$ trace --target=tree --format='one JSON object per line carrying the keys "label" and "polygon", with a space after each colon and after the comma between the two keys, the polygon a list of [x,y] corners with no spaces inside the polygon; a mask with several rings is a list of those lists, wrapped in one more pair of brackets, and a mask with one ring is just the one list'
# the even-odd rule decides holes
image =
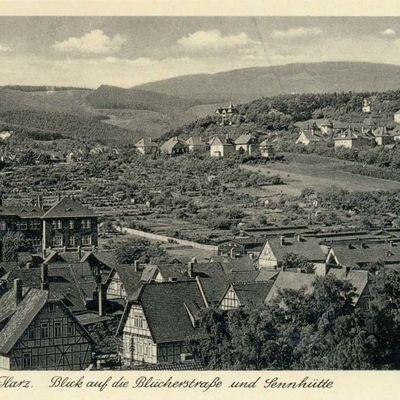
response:
{"label": "tree", "polygon": [[375,330],[374,334],[376,338],[378,350],[375,355],[375,365],[381,368],[398,369],[400,366],[400,343],[399,339],[400,323],[400,274],[392,270],[381,270],[375,277],[370,289],[371,295],[370,307],[371,313],[371,323]]}
{"label": "tree", "polygon": [[144,262],[149,262],[152,257],[166,257],[167,254],[165,250],[157,244],[151,243],[149,241],[142,239],[135,239],[126,240],[116,246],[115,251],[116,258],[119,263],[129,264],[133,264],[137,260]]}
{"label": "tree", "polygon": [[18,257],[18,252],[27,251],[32,251],[31,246],[29,242],[25,238],[24,234],[20,232],[15,233],[9,233],[5,234],[2,240],[2,255],[3,261],[17,261]]}
{"label": "tree", "polygon": [[311,273],[313,272],[315,267],[313,263],[309,261],[306,257],[292,253],[287,253],[284,257],[282,263],[282,269],[285,270],[295,269],[305,273]]}

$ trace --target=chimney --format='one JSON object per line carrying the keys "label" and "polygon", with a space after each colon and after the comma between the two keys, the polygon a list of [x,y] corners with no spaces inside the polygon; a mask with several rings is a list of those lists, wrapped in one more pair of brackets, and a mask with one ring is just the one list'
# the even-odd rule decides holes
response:
{"label": "chimney", "polygon": [[45,263],[44,262],[41,266],[41,289],[44,290],[48,290],[49,286],[48,281],[48,265]]}
{"label": "chimney", "polygon": [[194,257],[193,256],[192,261],[194,264],[197,264],[197,259],[198,258]]}
{"label": "chimney", "polygon": [[343,278],[346,278],[348,274],[349,270],[349,268],[345,266],[343,266],[342,269]]}
{"label": "chimney", "polygon": [[33,266],[34,265],[30,262],[27,262],[26,265],[26,269],[31,269]]}
{"label": "chimney", "polygon": [[137,272],[139,271],[139,260],[135,260],[134,263],[134,271]]}
{"label": "chimney", "polygon": [[79,259],[80,258],[82,257],[82,253],[81,246],[78,246],[77,249]]}
{"label": "chimney", "polygon": [[229,136],[229,133],[226,133],[225,137],[228,142],[230,138]]}
{"label": "chimney", "polygon": [[232,258],[232,259],[236,258],[235,250],[236,249],[232,248],[230,250],[230,258]]}
{"label": "chimney", "polygon": [[188,276],[191,278],[195,277],[194,276],[194,263],[193,261],[189,261],[188,264]]}
{"label": "chimney", "polygon": [[14,282],[14,290],[15,300],[15,304],[18,305],[22,299],[22,280],[20,279],[15,279]]}
{"label": "chimney", "polygon": [[98,315],[100,316],[104,316],[104,301],[105,299],[104,286],[100,284],[98,287],[97,291],[98,295]]}
{"label": "chimney", "polygon": [[299,234],[296,236],[297,242],[302,242],[302,238],[300,234]]}
{"label": "chimney", "polygon": [[285,237],[284,236],[280,236],[280,245],[283,246],[285,245]]}
{"label": "chimney", "polygon": [[46,248],[43,248],[43,258],[45,259],[47,256],[47,252]]}

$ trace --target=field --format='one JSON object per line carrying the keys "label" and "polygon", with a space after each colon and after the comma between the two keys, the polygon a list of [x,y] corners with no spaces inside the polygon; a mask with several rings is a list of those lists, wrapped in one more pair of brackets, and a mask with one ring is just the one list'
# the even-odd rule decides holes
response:
{"label": "field", "polygon": [[393,191],[400,190],[400,182],[364,176],[343,171],[343,167],[351,163],[338,160],[334,160],[323,157],[304,155],[297,155],[294,157],[292,156],[289,162],[275,163],[270,166],[257,166],[243,165],[242,168],[251,171],[259,171],[263,174],[269,175],[278,174],[284,179],[285,185],[281,185],[268,188],[269,193],[282,193],[295,196],[300,194],[302,189],[306,187],[312,187],[320,191],[335,186],[342,188],[349,191]]}

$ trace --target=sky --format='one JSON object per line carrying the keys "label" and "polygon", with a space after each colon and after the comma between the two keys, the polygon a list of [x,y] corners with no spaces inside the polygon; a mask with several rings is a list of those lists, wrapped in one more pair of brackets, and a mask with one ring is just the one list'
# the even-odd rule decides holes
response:
{"label": "sky", "polygon": [[396,64],[400,65],[400,18],[352,17],[101,17],[0,17],[0,84],[76,86],[94,88],[104,84],[126,87],[187,74],[212,73],[240,68],[277,65],[301,62],[344,61],[363,61]]}

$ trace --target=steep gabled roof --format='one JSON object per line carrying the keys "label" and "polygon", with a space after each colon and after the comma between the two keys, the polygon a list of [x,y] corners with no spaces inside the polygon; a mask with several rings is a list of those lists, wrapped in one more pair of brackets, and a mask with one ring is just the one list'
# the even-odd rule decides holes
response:
{"label": "steep gabled roof", "polygon": [[246,283],[242,282],[238,283],[233,283],[232,286],[238,298],[241,305],[248,307],[257,307],[263,305],[267,296],[271,289],[274,283],[273,281],[268,281],[264,282],[250,282]]}
{"label": "steep gabled roof", "polygon": [[221,136],[215,136],[210,139],[209,144],[210,146],[217,145],[230,146],[234,145],[234,144],[233,140],[224,136],[220,135]]}
{"label": "steep gabled roof", "polygon": [[271,289],[266,297],[265,302],[268,303],[273,299],[279,294],[280,290],[288,289],[295,290],[305,289],[306,293],[311,293],[314,289],[313,284],[316,278],[316,275],[312,274],[301,273],[288,271],[281,271],[274,282]]}
{"label": "steep gabled roof", "polygon": [[267,244],[269,243],[271,249],[278,262],[282,262],[285,256],[290,253],[293,253],[297,255],[302,256],[313,262],[321,262],[325,261],[326,257],[321,247],[318,239],[313,238],[309,237],[305,238],[303,237],[300,241],[295,238],[291,238],[285,237],[282,245],[280,237],[275,237],[268,239]]}
{"label": "steep gabled roof", "polygon": [[171,153],[175,147],[185,148],[187,146],[185,142],[176,137],[172,137],[164,143],[162,144],[160,148],[162,152],[164,152]]}
{"label": "steep gabled roof", "polygon": [[135,147],[158,147],[157,143],[153,142],[151,137],[144,137],[139,140],[139,141],[135,143]]}
{"label": "steep gabled roof", "polygon": [[206,144],[202,139],[200,136],[191,136],[185,141],[187,145],[192,146],[206,146]]}
{"label": "steep gabled roof", "polygon": [[[48,286],[49,298],[62,300],[67,307],[74,312],[86,310],[86,304],[80,287],[76,279],[71,266],[67,265],[51,265],[48,269]],[[33,268],[29,269],[16,269],[10,272],[7,278],[8,285],[10,288],[15,278],[21,279],[24,286],[39,289],[41,288],[41,273],[40,268]],[[81,285],[85,285],[83,281]]]}
{"label": "steep gabled roof", "polygon": [[97,215],[93,211],[86,207],[82,205],[78,202],[70,198],[65,197],[48,210],[42,217],[42,219],[62,218],[87,217],[94,217]]}
{"label": "steep gabled roof", "polygon": [[31,288],[23,291],[23,297],[18,306],[15,302],[15,296],[14,289],[6,293],[0,300],[0,309],[5,308],[11,310],[10,314],[10,319],[0,333],[0,354],[8,354],[29,326],[34,319],[42,309],[48,300],[48,292]]}
{"label": "steep gabled roof", "polygon": [[242,134],[234,141],[236,145],[245,144],[254,144],[258,142],[256,137],[250,134]]}
{"label": "steep gabled roof", "polygon": [[196,281],[153,283],[144,285],[139,301],[143,308],[148,325],[155,343],[164,343],[168,342],[185,341],[195,336],[196,332],[186,308],[195,316],[201,308],[205,307],[205,305]]}

